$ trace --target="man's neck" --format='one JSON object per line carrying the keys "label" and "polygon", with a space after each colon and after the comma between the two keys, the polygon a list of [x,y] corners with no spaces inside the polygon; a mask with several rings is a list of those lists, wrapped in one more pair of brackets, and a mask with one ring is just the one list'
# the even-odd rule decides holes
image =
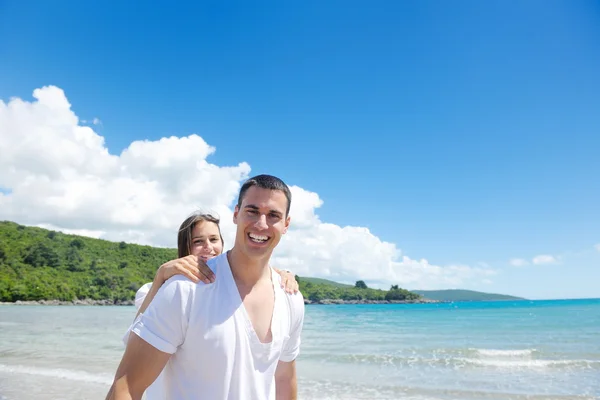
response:
{"label": "man's neck", "polygon": [[237,283],[247,287],[253,286],[262,279],[271,279],[271,273],[269,265],[269,255],[263,259],[250,258],[234,247],[227,254],[229,264],[234,278]]}

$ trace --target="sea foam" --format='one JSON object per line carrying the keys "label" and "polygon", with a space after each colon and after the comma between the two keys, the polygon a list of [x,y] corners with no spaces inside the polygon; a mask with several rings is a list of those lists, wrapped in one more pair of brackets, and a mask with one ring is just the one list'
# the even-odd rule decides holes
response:
{"label": "sea foam", "polygon": [[107,374],[96,374],[80,371],[56,368],[46,368],[30,366],[16,365],[10,365],[0,364],[0,372],[7,373],[32,375],[71,380],[73,381],[77,381],[110,385],[112,384],[113,378]]}

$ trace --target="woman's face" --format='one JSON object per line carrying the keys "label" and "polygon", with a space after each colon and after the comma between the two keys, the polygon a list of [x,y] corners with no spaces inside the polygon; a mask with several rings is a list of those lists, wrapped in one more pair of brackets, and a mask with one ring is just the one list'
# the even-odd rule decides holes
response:
{"label": "woman's face", "polygon": [[191,254],[196,256],[206,261],[222,253],[223,249],[223,244],[220,238],[219,228],[215,223],[207,221],[201,221],[195,225],[192,231],[191,250]]}

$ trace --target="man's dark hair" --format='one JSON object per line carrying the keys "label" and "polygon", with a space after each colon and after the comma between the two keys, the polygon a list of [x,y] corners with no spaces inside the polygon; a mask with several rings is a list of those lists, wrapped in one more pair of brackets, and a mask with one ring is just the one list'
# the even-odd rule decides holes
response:
{"label": "man's dark hair", "polygon": [[255,186],[264,189],[274,190],[278,190],[282,191],[285,195],[287,199],[287,203],[286,216],[289,215],[291,204],[291,192],[288,186],[280,179],[274,176],[263,174],[262,175],[258,175],[247,180],[242,186],[239,193],[238,200],[237,204],[238,208],[241,208],[242,201],[246,192],[250,187]]}

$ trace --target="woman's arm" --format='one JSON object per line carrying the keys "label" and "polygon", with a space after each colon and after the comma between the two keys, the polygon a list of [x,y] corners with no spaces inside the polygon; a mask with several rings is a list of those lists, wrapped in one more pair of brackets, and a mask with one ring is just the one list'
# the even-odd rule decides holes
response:
{"label": "woman's arm", "polygon": [[202,281],[208,284],[214,282],[215,276],[212,270],[208,267],[204,261],[196,256],[191,255],[189,256],[172,260],[160,266],[157,272],[150,288],[137,312],[136,317],[145,311],[154,298],[161,286],[170,278],[175,275],[182,275],[187,277],[195,283]]}

